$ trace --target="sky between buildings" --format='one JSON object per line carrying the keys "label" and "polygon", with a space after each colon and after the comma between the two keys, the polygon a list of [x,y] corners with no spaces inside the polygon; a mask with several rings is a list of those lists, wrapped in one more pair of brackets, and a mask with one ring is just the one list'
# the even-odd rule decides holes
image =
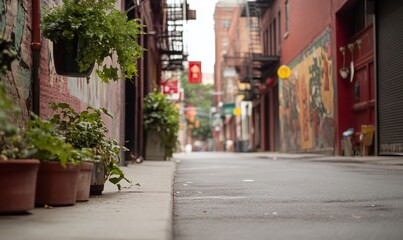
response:
{"label": "sky between buildings", "polygon": [[189,4],[190,8],[196,10],[197,19],[188,21],[186,25],[184,34],[185,44],[187,47],[189,55],[188,60],[191,61],[202,61],[202,73],[214,73],[215,51],[214,22],[214,11],[217,0],[186,0]]}

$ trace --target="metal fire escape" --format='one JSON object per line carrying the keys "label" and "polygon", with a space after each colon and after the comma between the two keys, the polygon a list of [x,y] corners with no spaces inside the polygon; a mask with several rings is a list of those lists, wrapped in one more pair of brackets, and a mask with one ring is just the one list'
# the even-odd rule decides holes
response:
{"label": "metal fire escape", "polygon": [[167,0],[164,4],[163,28],[160,35],[158,37],[158,46],[160,50],[162,66],[162,70],[183,70],[183,62],[187,60],[187,55],[184,50],[183,36],[184,24],[185,20],[192,20],[196,18],[196,12],[189,9],[186,0]]}
{"label": "metal fire escape", "polygon": [[241,13],[241,17],[246,17],[247,19],[249,31],[249,51],[248,56],[244,61],[241,68],[241,82],[250,84],[250,88],[249,91],[244,92],[245,96],[245,100],[251,100],[258,99],[260,96],[259,85],[263,83],[269,77],[275,74],[279,61],[279,57],[271,55],[265,54],[262,49],[261,26],[261,19],[266,10],[270,8],[274,0],[256,0],[254,1],[246,1]]}

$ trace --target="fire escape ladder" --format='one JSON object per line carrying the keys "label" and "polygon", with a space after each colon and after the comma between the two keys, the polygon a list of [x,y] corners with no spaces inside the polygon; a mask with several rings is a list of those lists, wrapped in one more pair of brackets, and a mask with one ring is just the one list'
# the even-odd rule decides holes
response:
{"label": "fire escape ladder", "polygon": [[274,0],[247,0],[241,12],[241,17],[246,17],[249,29],[249,48],[248,57],[244,62],[242,66],[241,76],[241,82],[251,84],[247,99],[252,100],[260,97],[259,86],[264,83],[267,78],[274,76],[279,63],[279,56],[269,55],[267,53],[263,53],[262,49],[261,30],[261,20],[266,11],[271,8]]}
{"label": "fire escape ladder", "polygon": [[164,27],[162,32],[158,37],[160,51],[161,55],[162,69],[165,70],[183,70],[183,62],[187,60],[187,56],[184,51],[183,36],[184,23],[185,19],[183,8],[182,0],[170,0],[165,3],[164,8]]}
{"label": "fire escape ladder", "polygon": [[254,56],[261,54],[261,27],[260,23],[261,15],[261,10],[257,4],[253,4],[256,2],[247,2],[245,5],[245,13],[247,20],[249,32],[249,47],[248,57],[245,61],[243,67],[244,65],[244,82],[249,83],[250,85],[250,89],[249,98],[253,99],[258,98],[260,94],[258,86],[260,82],[261,76],[260,67],[261,69],[261,63],[254,60]]}

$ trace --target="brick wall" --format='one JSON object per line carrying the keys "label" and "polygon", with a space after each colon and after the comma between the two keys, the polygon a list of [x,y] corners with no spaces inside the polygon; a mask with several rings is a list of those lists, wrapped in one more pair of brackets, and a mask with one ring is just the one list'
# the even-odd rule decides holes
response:
{"label": "brick wall", "polygon": [[[105,122],[110,130],[109,135],[114,138],[123,143],[123,129],[122,124],[124,113],[124,81],[121,81],[109,84],[101,83],[98,79],[94,71],[88,85],[85,79],[60,76],[56,74],[53,62],[52,53],[52,42],[42,37],[41,43],[39,75],[40,83],[40,117],[47,118],[51,116],[51,111],[49,107],[49,102],[64,102],[69,104],[77,110],[81,111],[89,105],[97,108],[104,107],[114,116],[113,121],[105,117]],[[18,60],[12,64],[12,69],[7,75],[5,79],[7,91],[15,100],[22,109],[22,119],[27,119],[32,108],[32,52],[31,48],[32,10],[31,0],[14,0],[12,1],[0,0],[0,34],[3,34],[6,38],[15,39],[15,46],[18,53]],[[41,8],[52,7],[60,3],[62,1],[41,1]],[[122,6],[121,1],[117,1],[117,6]]]}

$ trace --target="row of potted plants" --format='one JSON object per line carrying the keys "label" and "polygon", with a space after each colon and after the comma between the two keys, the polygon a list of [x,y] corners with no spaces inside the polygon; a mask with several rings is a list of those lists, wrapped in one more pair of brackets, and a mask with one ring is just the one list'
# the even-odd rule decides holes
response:
{"label": "row of potted plants", "polygon": [[48,205],[58,206],[65,205],[74,205],[76,201],[89,201],[91,186],[97,189],[93,194],[101,194],[106,179],[115,184],[120,191],[122,180],[131,183],[125,176],[119,165],[119,156],[121,151],[127,149],[117,144],[116,140],[106,137],[107,130],[102,120],[101,113],[107,110],[94,109],[90,107],[85,111],[78,113],[65,103],[52,104],[55,113],[51,119],[43,120],[33,114],[26,127],[18,128],[10,118],[16,114],[12,107],[11,101],[5,93],[2,83],[0,89],[0,183],[2,190],[0,201],[0,213],[26,211],[37,205],[41,206]]}
{"label": "row of potted plants", "polygon": [[[105,109],[95,109],[89,106],[85,111],[77,112],[66,103],[51,103],[53,114],[50,119],[44,120],[33,114],[30,120],[23,124],[16,124],[20,110],[14,105],[12,100],[6,93],[3,81],[4,76],[10,68],[12,62],[16,57],[16,53],[13,49],[13,43],[0,37],[0,75],[1,79],[0,84],[0,187],[2,185],[0,203],[0,213],[27,211],[37,205],[72,205],[77,201],[85,201],[89,199],[91,184],[95,186],[102,186],[107,179],[121,188],[120,182],[124,180],[130,183],[118,165],[120,153],[124,148],[113,139],[107,137],[108,130],[102,119],[103,114],[112,117]],[[92,176],[99,176],[98,182],[92,180]],[[101,194],[103,189],[99,189],[95,192]]]}
{"label": "row of potted plants", "polygon": [[[12,106],[11,101],[5,93],[4,86],[0,83],[0,184],[2,188],[2,198],[0,198],[0,213],[27,211],[37,205],[41,206],[48,205],[56,206],[69,205],[74,205],[76,201],[85,201],[89,200],[91,185],[96,187],[103,186],[95,192],[101,195],[104,182],[108,180],[117,185],[118,189],[121,189],[121,181],[131,182],[125,176],[118,163],[120,151],[125,149],[114,140],[106,136],[107,130],[102,120],[101,112],[108,113],[103,109],[94,109],[90,107],[85,111],[78,113],[65,103],[52,103],[52,109],[56,112],[51,119],[43,120],[32,114],[32,119],[28,121],[27,126],[22,128],[17,127],[10,118],[16,114]],[[94,181],[94,176],[100,177]]]}

